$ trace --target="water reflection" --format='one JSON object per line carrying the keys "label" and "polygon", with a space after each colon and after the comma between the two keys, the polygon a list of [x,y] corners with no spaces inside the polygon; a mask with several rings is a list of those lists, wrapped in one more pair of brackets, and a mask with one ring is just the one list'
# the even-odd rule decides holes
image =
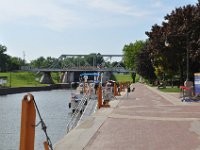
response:
{"label": "water reflection", "polygon": [[[68,112],[69,114],[68,103],[70,99],[70,94],[71,94],[70,90],[51,90],[53,91],[31,92],[34,96],[42,117],[44,121],[47,126],[47,131],[50,138],[53,144],[63,137],[65,135],[66,129],[67,120],[69,119]],[[27,93],[21,93],[19,94],[13,94],[4,96],[0,96],[0,149],[5,150],[9,149],[10,150],[18,150],[19,148],[20,134],[21,112],[21,103],[23,96]],[[39,150],[43,150],[43,141],[45,141],[46,140],[44,132],[41,130],[41,126],[40,125],[36,128],[35,145],[35,149]],[[37,115],[36,118],[36,123],[39,122],[38,117]]]}

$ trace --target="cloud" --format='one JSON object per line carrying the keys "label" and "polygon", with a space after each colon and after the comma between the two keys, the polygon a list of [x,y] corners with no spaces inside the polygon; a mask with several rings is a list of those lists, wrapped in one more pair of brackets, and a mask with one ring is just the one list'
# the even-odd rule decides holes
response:
{"label": "cloud", "polygon": [[31,19],[36,20],[35,24],[38,25],[45,26],[52,29],[59,30],[69,27],[72,25],[72,21],[74,23],[79,21],[79,19],[77,15],[72,10],[64,8],[54,1],[50,0],[42,0],[44,1],[36,0],[14,0],[16,1],[10,0],[1,0],[0,15],[0,22],[12,23],[17,21],[26,22],[30,21]]}
{"label": "cloud", "polygon": [[85,0],[90,6],[95,8],[100,9],[103,11],[105,11],[116,14],[128,15],[129,16],[140,17],[148,14],[148,12],[143,10],[143,11],[138,9],[134,3],[132,2],[125,2],[121,0]]}
{"label": "cloud", "polygon": [[154,0],[153,3],[153,7],[158,8],[162,8],[163,6],[163,4],[161,0]]}
{"label": "cloud", "polygon": [[[104,25],[105,27],[107,23],[109,27],[114,21],[113,26],[116,21],[119,21],[118,24],[126,24],[128,20],[124,22],[119,20],[127,17],[136,18],[136,19],[147,18],[152,13],[146,9],[142,9],[140,5],[138,5],[139,0],[134,1],[114,0],[75,0],[71,1],[61,0],[17,0],[1,0],[0,13],[0,24],[5,23],[22,23],[27,25],[43,27],[58,31],[62,31],[69,28],[79,27],[80,28],[84,26],[87,27],[91,26],[95,27],[96,25],[99,26]],[[158,5],[160,5],[160,1],[156,0]]]}

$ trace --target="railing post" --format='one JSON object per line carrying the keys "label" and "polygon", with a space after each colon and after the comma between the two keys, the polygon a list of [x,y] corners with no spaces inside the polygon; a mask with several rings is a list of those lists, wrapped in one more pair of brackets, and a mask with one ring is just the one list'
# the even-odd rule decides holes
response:
{"label": "railing post", "polygon": [[33,95],[29,94],[27,95],[25,95],[22,101],[22,105],[21,120],[21,124],[20,141],[20,150],[34,150],[34,146],[35,132],[35,126],[36,112],[34,104],[34,99]]}
{"label": "railing post", "polygon": [[100,84],[99,83],[98,92],[98,108],[100,109],[102,106],[102,88]]}

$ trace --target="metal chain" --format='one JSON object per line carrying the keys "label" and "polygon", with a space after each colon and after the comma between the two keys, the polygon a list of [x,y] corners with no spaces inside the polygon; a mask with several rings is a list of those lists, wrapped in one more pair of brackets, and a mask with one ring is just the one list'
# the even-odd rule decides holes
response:
{"label": "metal chain", "polygon": [[33,97],[33,101],[36,108],[36,110],[39,116],[40,120],[40,122],[36,125],[39,125],[41,123],[42,130],[44,131],[48,145],[50,149],[50,150],[54,150],[53,149],[52,143],[47,133],[47,127],[42,118],[36,103]]}

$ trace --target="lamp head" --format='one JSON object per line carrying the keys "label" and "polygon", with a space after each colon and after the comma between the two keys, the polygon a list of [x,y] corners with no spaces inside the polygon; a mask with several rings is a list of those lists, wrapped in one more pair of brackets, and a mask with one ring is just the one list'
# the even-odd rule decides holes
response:
{"label": "lamp head", "polygon": [[166,37],[165,42],[165,46],[168,47],[171,45],[169,43]]}

